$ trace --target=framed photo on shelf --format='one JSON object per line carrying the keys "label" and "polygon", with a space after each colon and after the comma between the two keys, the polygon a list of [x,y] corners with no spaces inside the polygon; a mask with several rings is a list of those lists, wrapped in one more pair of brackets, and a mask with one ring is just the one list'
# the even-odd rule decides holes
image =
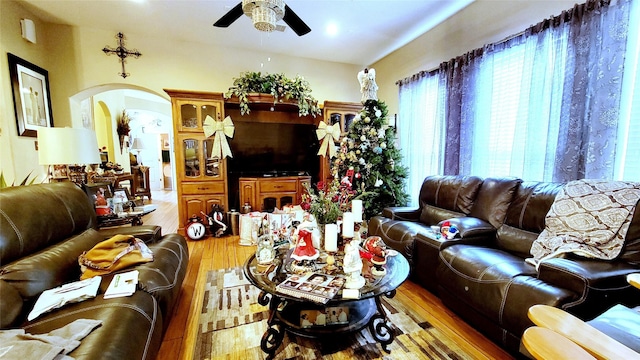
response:
{"label": "framed photo on shelf", "polygon": [[12,54],[8,53],[9,70],[14,101],[14,107],[17,124],[18,135],[25,136],[36,137],[38,128],[41,127],[53,127],[53,121],[49,88],[48,71],[38,66],[16,56]]}

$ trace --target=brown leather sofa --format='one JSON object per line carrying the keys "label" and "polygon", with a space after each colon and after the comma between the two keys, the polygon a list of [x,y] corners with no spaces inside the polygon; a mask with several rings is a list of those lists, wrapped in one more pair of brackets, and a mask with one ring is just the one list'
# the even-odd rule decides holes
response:
{"label": "brown leather sofa", "polygon": [[[545,304],[561,308],[583,319],[591,319],[618,303],[633,306],[640,304],[640,298],[626,281],[626,274],[640,271],[640,211],[635,212],[621,255],[614,261],[587,259],[576,256],[546,260],[539,265],[539,270],[525,261],[533,242],[545,226],[545,217],[563,183],[527,182],[514,178],[494,179],[469,176],[428,176],[420,189],[418,208],[397,207],[384,209],[382,214],[371,219],[369,226],[369,234],[381,236],[387,245],[401,252],[410,260],[412,280],[439,296],[443,303],[492,340],[515,354],[519,352],[520,340],[525,329],[533,325],[527,315],[528,308],[535,304]],[[444,220],[449,220],[461,230],[457,238],[447,240],[430,235],[430,225],[436,225]]]}
{"label": "brown leather sofa", "polygon": [[[4,188],[0,192],[0,329],[21,328],[32,334],[44,334],[82,318],[102,320],[102,325],[91,332],[69,356],[78,359],[152,359],[156,357],[185,276],[188,260],[188,250],[185,238],[177,234],[162,235],[160,227],[149,225],[98,230],[95,211],[86,194],[73,183],[68,182]],[[79,279],[81,273],[77,257],[97,243],[117,233],[134,235],[144,240],[154,254],[154,261],[135,267],[140,272],[137,290],[132,296],[105,300],[102,295],[114,275],[103,276],[97,297],[79,303],[69,304],[44,314],[30,322],[25,319],[41,292]]]}

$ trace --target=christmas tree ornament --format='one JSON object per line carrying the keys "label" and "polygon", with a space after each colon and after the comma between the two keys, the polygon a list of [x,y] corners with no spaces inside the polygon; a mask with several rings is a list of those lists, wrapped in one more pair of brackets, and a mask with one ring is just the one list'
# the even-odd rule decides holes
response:
{"label": "christmas tree ornament", "polygon": [[230,117],[228,116],[222,121],[216,121],[209,115],[207,115],[203,124],[203,129],[206,137],[214,136],[214,143],[212,149],[212,156],[222,158],[233,157],[226,137],[233,138],[234,134],[234,125]]}
{"label": "christmas tree ornament", "polygon": [[340,128],[338,124],[331,125],[327,125],[324,121],[320,121],[318,128],[316,131],[316,133],[318,140],[321,140],[321,146],[317,154],[323,156],[328,153],[330,158],[332,158],[336,155],[335,142],[339,140],[340,134]]}
{"label": "christmas tree ornament", "polygon": [[377,94],[378,86],[375,80],[375,70],[366,68],[358,73],[357,77],[360,83],[362,96],[361,100],[363,103],[369,100],[377,100]]}

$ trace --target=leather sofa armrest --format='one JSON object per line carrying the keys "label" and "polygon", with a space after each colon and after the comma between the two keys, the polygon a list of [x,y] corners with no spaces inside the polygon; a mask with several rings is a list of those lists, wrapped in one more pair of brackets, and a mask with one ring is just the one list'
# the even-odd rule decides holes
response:
{"label": "leather sofa armrest", "polygon": [[469,238],[481,238],[486,237],[491,238],[495,238],[497,229],[488,222],[474,217],[460,217],[441,221],[438,225],[441,226],[445,221],[450,223],[450,225],[455,225],[459,232],[456,237],[464,239]]}
{"label": "leather sofa armrest", "polygon": [[142,225],[138,226],[123,226],[115,228],[108,228],[100,229],[99,232],[105,238],[103,239],[108,239],[114,236],[119,234],[126,235],[132,235],[142,240],[146,243],[155,243],[159,241],[162,237],[162,227],[155,225]]}
{"label": "leather sofa armrest", "polygon": [[382,216],[389,218],[393,220],[401,220],[412,221],[416,222],[419,221],[420,213],[420,209],[411,207],[387,207],[383,209]]}
{"label": "leather sofa armrest", "polygon": [[575,292],[585,297],[590,289],[602,290],[613,289],[619,289],[632,286],[626,280],[626,275],[639,271],[633,265],[619,261],[607,261],[595,259],[571,258],[555,258],[543,261],[539,264],[538,275],[539,279],[546,282]]}

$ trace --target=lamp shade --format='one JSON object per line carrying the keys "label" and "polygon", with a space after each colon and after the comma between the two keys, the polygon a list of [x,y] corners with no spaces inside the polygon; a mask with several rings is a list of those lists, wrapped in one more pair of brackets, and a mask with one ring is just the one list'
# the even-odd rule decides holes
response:
{"label": "lamp shade", "polygon": [[50,165],[61,164],[65,165],[76,164],[97,164],[101,162],[98,149],[96,133],[92,130],[81,128],[45,128],[43,127],[38,129],[37,134],[39,153],[39,163],[42,165]]}
{"label": "lamp shade", "polygon": [[141,150],[145,148],[141,138],[134,138],[131,148],[133,150]]}

